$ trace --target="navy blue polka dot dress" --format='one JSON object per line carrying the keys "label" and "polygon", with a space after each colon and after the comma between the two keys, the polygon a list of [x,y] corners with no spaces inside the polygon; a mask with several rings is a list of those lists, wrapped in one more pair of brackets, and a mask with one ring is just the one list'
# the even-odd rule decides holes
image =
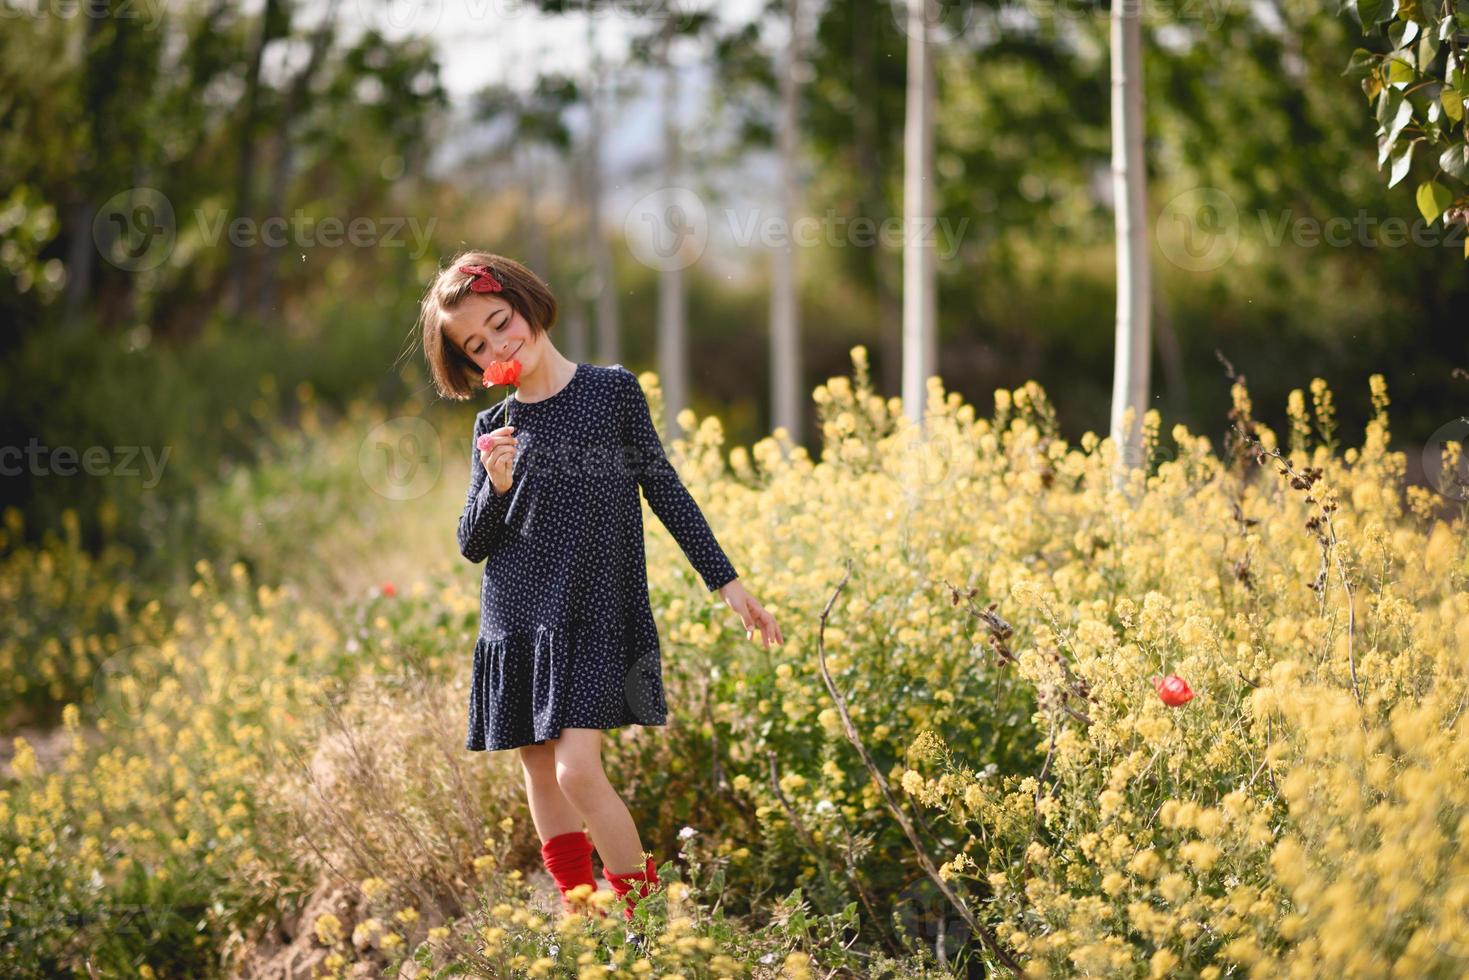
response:
{"label": "navy blue polka dot dress", "polygon": [[[519,441],[510,490],[497,495],[473,446],[468,497],[458,528],[459,550],[468,561],[484,563],[480,629],[473,656],[466,749],[475,751],[512,749],[556,737],[566,727],[599,728],[666,724],[660,642],[650,605],[639,488],[711,592],[738,577],[696,503],[665,455],[637,377],[625,367],[581,363],[563,389],[537,402],[508,401],[509,420]],[[474,438],[504,425],[507,399],[476,416]]]}

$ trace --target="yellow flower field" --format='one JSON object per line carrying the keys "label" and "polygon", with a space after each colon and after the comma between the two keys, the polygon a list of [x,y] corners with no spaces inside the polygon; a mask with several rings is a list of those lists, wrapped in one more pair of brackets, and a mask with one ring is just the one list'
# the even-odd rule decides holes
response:
{"label": "yellow flower field", "polygon": [[[926,438],[870,386],[864,349],[853,349],[853,371],[814,390],[825,442],[815,458],[779,431],[750,447],[726,448],[719,420],[684,413],[669,452],[735,564],[783,625],[788,643],[765,651],[703,586],[649,512],[649,579],[662,633],[671,724],[609,735],[605,761],[671,886],[639,907],[647,948],[629,947],[604,891],[586,897],[592,918],[560,917],[533,880],[540,864],[515,754],[466,754],[462,726],[479,576],[452,548],[464,474],[452,467],[425,498],[393,501],[363,485],[355,457],[369,415],[280,436],[272,461],[211,499],[231,515],[262,510],[309,470],[322,492],[303,495],[291,526],[321,529],[309,552],[286,538],[241,543],[274,581],[201,558],[186,588],[166,594],[130,577],[125,554],[90,561],[63,535],[36,549],[4,544],[0,582],[18,624],[1,647],[11,703],[60,716],[59,734],[16,738],[0,800],[0,973],[189,977],[237,975],[289,955],[323,977],[448,968],[484,977],[916,977],[993,968],[1001,975],[1144,977],[1457,977],[1469,971],[1469,861],[1457,843],[1468,816],[1469,535],[1461,502],[1405,483],[1406,458],[1389,450],[1388,392],[1375,376],[1364,393],[1375,413],[1360,447],[1338,447],[1332,393],[1319,381],[1290,397],[1282,436],[1259,422],[1242,378],[1216,441],[1147,416],[1149,466],[1120,491],[1111,482],[1112,441],[1089,434],[1069,445],[1039,385],[998,392],[985,415],[931,381]],[[341,553],[399,568],[397,588],[326,589],[310,564]],[[1196,695],[1178,708],[1163,704],[1151,678],[1177,673]],[[435,421],[449,446],[467,438],[468,416]],[[642,377],[659,418],[655,377]]]}

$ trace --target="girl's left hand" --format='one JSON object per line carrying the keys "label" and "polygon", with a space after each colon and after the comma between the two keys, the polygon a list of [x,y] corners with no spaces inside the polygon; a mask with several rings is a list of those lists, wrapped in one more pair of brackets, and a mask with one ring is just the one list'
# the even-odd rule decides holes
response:
{"label": "girl's left hand", "polygon": [[736,578],[718,590],[729,606],[739,614],[747,633],[747,639],[752,638],[753,631],[757,629],[761,632],[761,638],[768,650],[772,643],[783,646],[784,640],[783,635],[773,616],[761,606],[757,600],[745,590],[740,580]]}

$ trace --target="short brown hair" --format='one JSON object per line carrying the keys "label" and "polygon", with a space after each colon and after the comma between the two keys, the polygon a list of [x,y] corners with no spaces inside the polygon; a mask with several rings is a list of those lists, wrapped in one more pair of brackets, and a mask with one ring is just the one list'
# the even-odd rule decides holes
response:
{"label": "short brown hair", "polygon": [[423,348],[433,384],[441,397],[456,400],[468,400],[481,386],[481,370],[444,334],[443,324],[448,312],[454,310],[468,293],[474,276],[458,271],[461,264],[488,265],[504,289],[498,293],[514,311],[523,317],[536,335],[549,331],[555,325],[558,309],[557,302],[548,285],[531,270],[513,259],[481,250],[466,250],[457,254],[433,276],[421,300],[418,324]]}

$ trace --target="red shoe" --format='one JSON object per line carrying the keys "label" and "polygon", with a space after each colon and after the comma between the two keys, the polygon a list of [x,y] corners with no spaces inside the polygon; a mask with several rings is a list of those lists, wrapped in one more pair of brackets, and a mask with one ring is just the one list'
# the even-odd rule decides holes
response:
{"label": "red shoe", "polygon": [[638,901],[652,892],[662,882],[657,876],[653,859],[650,855],[646,860],[645,870],[619,874],[609,871],[604,866],[603,874],[619,899],[625,899],[624,916],[630,922],[633,918],[633,910]]}
{"label": "red shoe", "polygon": [[585,831],[574,831],[555,836],[543,843],[541,850],[543,861],[562,895],[562,907],[567,912],[577,911],[577,904],[566,896],[570,890],[581,884],[588,884],[594,892],[597,887],[591,858],[594,843]]}

